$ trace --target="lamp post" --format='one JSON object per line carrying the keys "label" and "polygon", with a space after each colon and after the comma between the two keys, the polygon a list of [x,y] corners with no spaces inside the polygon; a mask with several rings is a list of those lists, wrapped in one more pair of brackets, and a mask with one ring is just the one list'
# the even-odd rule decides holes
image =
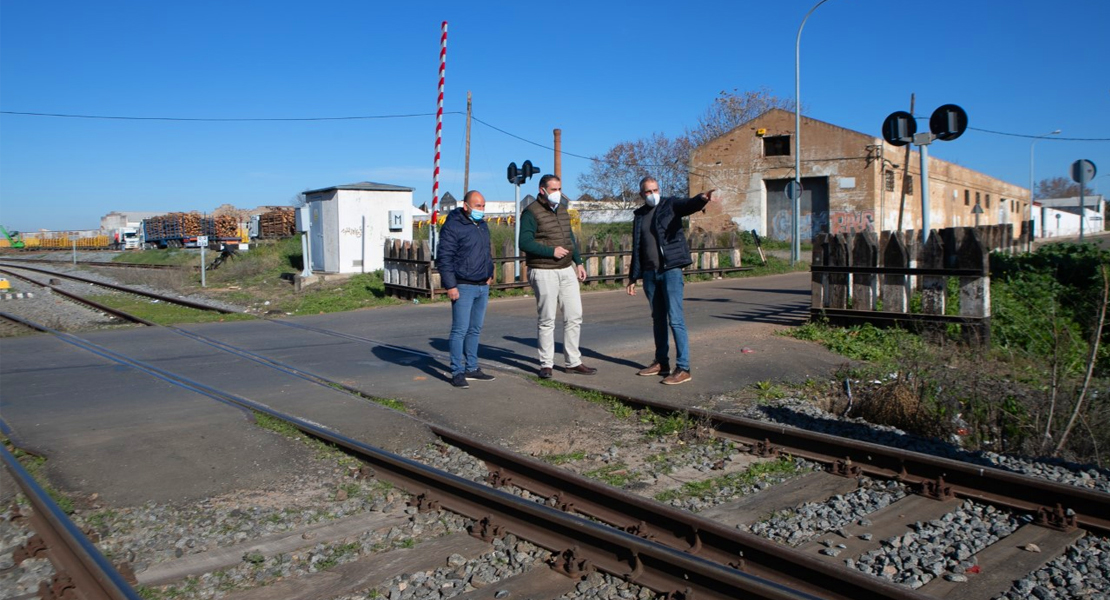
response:
{"label": "lamp post", "polygon": [[[1057,135],[1061,133],[1061,129],[1057,129],[1051,132],[1037,136],[1031,141],[1030,150],[1030,198],[1028,204],[1028,221],[1032,221],[1032,207],[1035,194],[1034,189],[1035,182],[1034,177],[1034,147],[1037,140],[1053,135]],[[1032,238],[1035,237],[1035,231],[1030,231],[1030,235],[1027,240],[1027,252],[1031,252],[1031,248]]]}
{"label": "lamp post", "polygon": [[801,146],[800,141],[800,38],[805,24],[811,14],[822,4],[828,0],[820,0],[808,11],[799,27],[796,39],[795,84],[795,179],[792,221],[792,239],[791,267],[800,259],[800,208],[801,204],[800,161]]}

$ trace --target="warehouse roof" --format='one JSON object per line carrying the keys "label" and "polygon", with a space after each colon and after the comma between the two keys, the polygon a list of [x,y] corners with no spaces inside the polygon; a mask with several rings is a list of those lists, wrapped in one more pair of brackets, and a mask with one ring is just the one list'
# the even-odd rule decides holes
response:
{"label": "warehouse roof", "polygon": [[338,190],[373,191],[398,191],[402,192],[406,191],[410,192],[414,191],[414,188],[373,182],[361,182],[350,184],[333,186],[304,192],[305,196],[313,194]]}

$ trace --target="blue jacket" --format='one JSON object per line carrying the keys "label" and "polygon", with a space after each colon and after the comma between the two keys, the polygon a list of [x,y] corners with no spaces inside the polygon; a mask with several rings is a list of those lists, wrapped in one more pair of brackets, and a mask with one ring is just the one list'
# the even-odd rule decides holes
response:
{"label": "blue jacket", "polygon": [[453,289],[459,284],[485,284],[494,272],[490,243],[490,234],[486,220],[476,222],[459,207],[449,213],[439,233],[439,244],[436,254],[436,265],[441,277],[441,284],[444,289]]}
{"label": "blue jacket", "polygon": [[[662,200],[654,209],[651,224],[660,247],[659,252],[661,262],[660,271],[689,266],[692,262],[681,219],[702,209],[708,202],[708,198],[701,194],[691,199],[669,198]],[[645,216],[652,208],[645,204],[633,212],[634,217],[632,232],[632,253],[628,284],[636,283],[642,276],[640,261],[641,224]]]}

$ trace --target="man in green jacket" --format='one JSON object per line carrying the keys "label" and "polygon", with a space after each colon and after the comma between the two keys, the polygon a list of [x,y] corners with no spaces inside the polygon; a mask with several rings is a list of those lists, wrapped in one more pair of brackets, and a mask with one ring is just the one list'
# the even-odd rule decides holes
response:
{"label": "man in green jacket", "polygon": [[579,344],[582,315],[580,284],[586,275],[572,230],[567,202],[561,196],[561,181],[557,176],[548,174],[540,178],[538,199],[524,209],[520,216],[520,248],[525,253],[529,279],[537,299],[538,331],[539,376],[544,379],[551,379],[554,359],[554,324],[557,311],[561,308],[563,315],[565,372],[592,376],[597,370],[583,364]]}

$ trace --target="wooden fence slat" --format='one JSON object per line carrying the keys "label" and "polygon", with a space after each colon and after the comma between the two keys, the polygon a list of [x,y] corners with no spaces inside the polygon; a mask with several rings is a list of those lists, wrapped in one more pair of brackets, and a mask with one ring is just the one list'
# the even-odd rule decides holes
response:
{"label": "wooden fence slat", "polygon": [[[828,277],[829,308],[842,309],[848,308],[849,295],[850,275],[845,273],[832,273]],[[849,267],[848,239],[847,234],[834,234],[829,239],[829,266]]]}
{"label": "wooden fence slat", "polygon": [[[882,276],[882,307],[884,312],[906,313],[908,309],[908,300],[909,292],[907,284],[907,276],[898,274]],[[882,263],[884,267],[909,267],[909,258],[904,244],[903,233],[895,232],[888,236],[882,252]]]}
{"label": "wooden fence slat", "polygon": [[[599,273],[599,265],[600,261],[599,257],[591,256],[584,260],[587,277],[596,277]],[[598,243],[595,237],[591,237],[588,242],[586,247],[589,254],[593,254],[598,252]],[[596,281],[591,282],[587,282],[587,285],[596,285]]]}
{"label": "wooden fence slat", "polygon": [[[826,291],[828,275],[824,273],[813,272],[811,276],[811,309],[825,309],[828,305],[828,295]],[[821,233],[814,237],[811,261],[812,266],[828,266],[828,246],[829,234]]]}
{"label": "wooden fence slat", "polygon": [[[945,306],[947,282],[947,278],[940,276],[922,276],[922,312],[926,314],[941,315],[945,314]],[[934,232],[930,236],[923,249],[920,262],[921,268],[943,268],[944,260],[944,248],[940,236]]]}
{"label": "wooden fence slat", "polygon": [[[852,275],[852,307],[857,310],[875,310],[879,292],[877,276],[869,273],[858,273]],[[878,238],[871,230],[855,234],[851,254],[851,266],[878,267]]]}
{"label": "wooden fence slat", "polygon": [[604,251],[609,255],[604,258],[602,262],[602,266],[603,274],[609,276],[614,276],[618,274],[616,270],[616,256],[612,255],[614,251],[614,245],[612,236],[607,236],[604,247]]}

